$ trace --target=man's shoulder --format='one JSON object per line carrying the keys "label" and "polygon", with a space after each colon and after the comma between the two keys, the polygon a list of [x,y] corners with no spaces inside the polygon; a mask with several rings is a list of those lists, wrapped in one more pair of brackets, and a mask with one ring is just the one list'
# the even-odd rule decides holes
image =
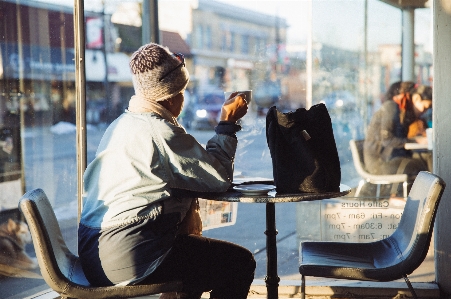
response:
{"label": "man's shoulder", "polygon": [[145,113],[141,113],[125,112],[125,113],[121,115],[118,119],[119,122],[121,122],[129,124],[134,124],[139,127],[142,128],[146,126],[167,126],[167,125],[163,118],[157,114],[152,112]]}
{"label": "man's shoulder", "polygon": [[391,100],[387,100],[389,101],[385,101],[382,105],[382,107],[385,107],[387,109],[391,109],[399,107],[397,106],[399,105],[395,102]]}
{"label": "man's shoulder", "polygon": [[397,103],[393,101],[385,101],[382,105],[380,111],[380,113],[385,114],[391,114],[395,113],[399,111],[399,107]]}

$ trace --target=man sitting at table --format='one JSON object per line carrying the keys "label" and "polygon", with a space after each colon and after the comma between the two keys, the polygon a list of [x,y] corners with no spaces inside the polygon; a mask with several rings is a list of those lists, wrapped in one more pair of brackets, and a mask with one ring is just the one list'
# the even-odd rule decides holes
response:
{"label": "man sitting at table", "polygon": [[[153,283],[178,280],[183,282],[183,293],[177,294],[178,298],[200,298],[203,292],[211,290],[211,298],[246,298],[253,279],[256,264],[251,252],[238,245],[193,234],[183,234],[178,230],[185,217],[199,216],[190,207],[196,208],[195,199],[176,195],[177,190],[205,192],[224,192],[230,187],[233,176],[233,164],[237,143],[236,133],[241,127],[235,123],[246,114],[248,108],[244,94],[232,94],[223,105],[219,124],[215,129],[216,133],[208,142],[205,150],[177,121],[177,117],[183,109],[184,92],[189,80],[188,72],[182,54],[173,54],[160,45],[151,43],[143,46],[132,55],[130,62],[135,94],[130,100],[128,109],[108,127],[100,143],[95,158],[89,165],[84,174],[85,192],[79,230],[79,253],[83,269],[90,283],[96,286],[149,284]],[[200,218],[193,220],[200,222]]]}
{"label": "man sitting at table", "polygon": [[423,114],[425,112],[432,107],[432,91],[431,87],[425,86],[414,86],[409,82],[402,82],[399,88],[399,94],[393,96],[393,100],[386,100],[381,107],[373,116],[368,128],[366,138],[364,144],[364,162],[368,172],[375,174],[389,174],[404,173],[409,175],[412,180],[417,175],[419,171],[428,170],[428,162],[422,157],[405,148],[405,143],[410,142],[427,143],[427,138],[423,136],[417,136],[413,139],[408,138],[409,127],[418,121]]}

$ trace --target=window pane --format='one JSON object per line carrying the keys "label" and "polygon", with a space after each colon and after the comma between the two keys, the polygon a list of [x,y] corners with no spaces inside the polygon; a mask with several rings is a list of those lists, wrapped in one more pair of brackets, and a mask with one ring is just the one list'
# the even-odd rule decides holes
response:
{"label": "window pane", "polygon": [[[213,53],[201,53],[193,44],[190,49],[196,54],[194,71],[190,77],[196,79],[191,90],[194,101],[185,109],[194,117],[182,120],[188,129],[204,145],[213,133],[213,127],[217,124],[219,107],[215,108],[211,106],[208,114],[201,118],[195,116],[197,111],[204,108],[198,105],[213,92],[220,95],[224,91],[243,90],[252,89],[253,96],[248,113],[242,120],[242,131],[238,133],[239,142],[235,163],[235,176],[272,178],[272,162],[265,136],[266,112],[270,106],[275,105],[283,112],[306,106],[305,39],[305,35],[302,31],[303,24],[296,21],[303,9],[302,2],[274,1],[223,1],[219,2],[207,1],[200,1],[195,10],[193,24],[209,21],[214,35],[222,35],[222,39],[212,45]],[[255,279],[263,279],[266,275],[266,265],[265,204],[238,204],[236,224],[231,226],[203,231],[205,236],[231,241],[239,244],[254,252],[257,263]],[[297,204],[293,203],[276,204],[276,212],[278,236],[278,271],[282,279],[299,279],[298,268],[298,253],[299,241],[296,222],[297,216]],[[296,12],[297,17],[287,20],[288,11]],[[160,19],[161,30],[170,20]],[[294,40],[294,47],[290,48],[289,44],[290,38]],[[212,80],[207,74],[214,74],[216,78]],[[223,73],[215,71],[219,68],[224,69]],[[303,48],[298,46],[304,38]],[[215,17],[204,17],[213,13]],[[163,3],[172,1],[159,1]]]}
{"label": "window pane", "polygon": [[[60,222],[63,235],[70,249],[76,251],[76,233],[77,211],[75,127],[75,84],[73,14],[72,7],[52,5],[45,3],[25,1],[0,1],[0,127],[1,131],[0,142],[0,220],[3,234],[0,238],[2,243],[0,273],[0,297],[4,298],[14,296],[22,298],[30,294],[48,288],[42,278],[36,263],[34,250],[30,242],[26,242],[23,249],[11,246],[12,253],[5,249],[11,240],[4,237],[5,229],[14,232],[22,220],[17,208],[18,201],[23,192],[41,187],[47,195]],[[21,235],[12,234],[11,239],[21,238]]]}
{"label": "window pane", "polygon": [[[358,198],[352,197],[361,178],[355,170],[349,145],[350,139],[364,139],[372,116],[381,106],[384,94],[390,85],[401,78],[402,11],[381,1],[368,1],[367,10],[363,1],[312,1],[312,23],[309,25],[309,6],[307,1],[229,1],[201,1],[193,10],[192,27],[209,24],[214,36],[221,36],[212,42],[212,52],[204,52],[194,44],[190,44],[194,59],[191,77],[194,81],[188,90],[192,99],[185,109],[187,115],[182,120],[189,132],[205,143],[211,135],[213,127],[217,122],[219,106],[210,105],[210,112],[197,115],[200,110],[207,110],[201,104],[211,97],[225,91],[253,89],[253,97],[250,110],[243,120],[243,128],[239,135],[239,146],[235,163],[235,176],[272,177],[272,165],[265,135],[265,118],[268,107],[275,105],[284,112],[308,106],[307,77],[312,76],[312,104],[325,103],[331,116],[342,169],[342,183],[354,188],[348,198],[305,203],[276,205],[278,236],[279,275],[284,279],[298,278],[298,253],[299,241],[308,239],[319,240],[368,242],[387,237],[396,228],[404,206],[404,200],[390,197],[391,186],[382,187],[382,193],[378,197],[373,186],[365,186]],[[258,262],[256,278],[263,279],[266,274],[264,205],[239,204],[236,225],[204,231],[204,235],[239,243],[254,252]],[[416,14],[415,43],[423,58],[415,60],[419,83],[426,84],[431,76],[430,41],[426,33],[430,27],[429,9],[417,9]],[[312,57],[307,56],[308,28],[312,33]],[[160,19],[160,29],[165,30],[174,19]],[[160,11],[167,9],[173,1],[160,1]],[[431,263],[417,272],[432,274]],[[306,69],[307,59],[311,59],[312,71]],[[181,25],[177,31],[184,32],[188,27]],[[424,281],[425,277],[419,277],[417,281]],[[193,40],[198,38],[193,31]],[[351,14],[352,18],[342,18]]]}

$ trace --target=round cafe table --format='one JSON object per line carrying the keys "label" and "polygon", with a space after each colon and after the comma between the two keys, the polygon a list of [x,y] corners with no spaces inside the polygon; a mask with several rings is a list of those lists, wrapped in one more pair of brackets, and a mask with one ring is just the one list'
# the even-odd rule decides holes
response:
{"label": "round cafe table", "polygon": [[273,190],[263,194],[253,195],[246,194],[232,189],[226,192],[220,193],[206,193],[198,194],[198,197],[205,199],[211,200],[231,202],[254,203],[266,203],[266,228],[267,264],[267,274],[265,278],[265,282],[267,287],[267,299],[274,299],[278,298],[278,287],[280,279],[278,276],[277,267],[277,251],[276,234],[277,236],[275,213],[275,203],[298,202],[320,200],[340,197],[349,194],[351,190],[349,186],[344,185],[340,185],[340,190],[336,192],[310,193],[282,194],[278,193]]}

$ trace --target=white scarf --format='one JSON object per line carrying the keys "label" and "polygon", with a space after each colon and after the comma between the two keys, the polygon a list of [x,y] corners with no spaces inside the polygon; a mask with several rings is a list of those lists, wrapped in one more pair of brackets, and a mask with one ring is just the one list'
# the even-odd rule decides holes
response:
{"label": "white scarf", "polygon": [[160,104],[158,102],[150,100],[138,95],[131,96],[129,103],[128,110],[132,112],[138,113],[153,112],[159,115],[166,120],[173,124],[173,125],[181,127],[176,118],[172,113]]}

